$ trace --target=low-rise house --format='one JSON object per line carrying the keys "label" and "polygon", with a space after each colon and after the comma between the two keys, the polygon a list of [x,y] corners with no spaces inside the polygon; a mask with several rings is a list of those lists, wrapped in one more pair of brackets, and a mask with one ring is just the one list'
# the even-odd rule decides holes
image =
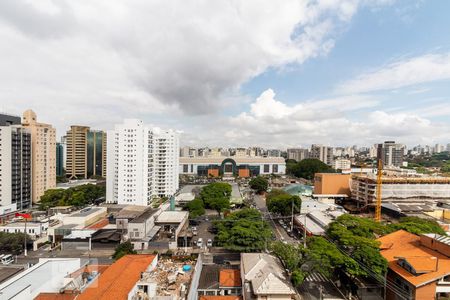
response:
{"label": "low-rise house", "polygon": [[49,226],[49,222],[12,222],[14,223],[10,223],[0,226],[0,232],[15,233],[22,233],[26,232],[30,237],[37,238],[42,236],[46,233]]}
{"label": "low-rise house", "polygon": [[289,280],[279,259],[274,256],[264,253],[241,253],[241,276],[243,283],[243,300],[257,299],[259,300],[270,299],[294,299],[297,293]]}
{"label": "low-rise house", "polygon": [[141,280],[142,273],[153,271],[156,267],[158,261],[158,257],[154,255],[126,255],[118,260],[107,269],[87,288],[75,299],[80,300],[90,300],[94,299],[99,300],[124,299],[147,299],[145,298],[133,298],[140,294],[143,297],[150,292],[147,285],[143,284],[139,284]]}
{"label": "low-rise house", "polygon": [[315,210],[308,213],[295,216],[294,223],[299,226],[302,230],[306,230],[307,235],[325,235],[326,230],[329,224],[335,220],[338,217],[345,213],[339,210],[323,211]]}
{"label": "low-rise house", "polygon": [[386,299],[390,300],[399,299],[413,299],[422,300],[449,299],[450,295],[450,237],[433,234],[416,235],[402,230],[400,230],[377,239],[380,243],[380,253],[388,262],[388,273],[386,278],[388,285],[386,293]]}

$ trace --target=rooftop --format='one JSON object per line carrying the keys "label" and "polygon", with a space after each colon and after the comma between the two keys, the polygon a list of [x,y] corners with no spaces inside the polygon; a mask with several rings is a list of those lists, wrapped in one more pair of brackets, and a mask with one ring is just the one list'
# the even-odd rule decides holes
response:
{"label": "rooftop", "polygon": [[116,219],[133,219],[137,217],[143,213],[149,207],[145,206],[133,205],[128,205],[119,211],[116,216]]}
{"label": "rooftop", "polygon": [[89,207],[84,209],[83,209],[79,211],[73,213],[68,216],[73,217],[85,217],[90,215],[94,213],[100,212],[101,211],[106,209],[99,207]]}
{"label": "rooftop", "polygon": [[240,270],[234,269],[221,269],[219,273],[219,283],[220,287],[241,287],[242,285],[240,273]]}
{"label": "rooftop", "polygon": [[159,223],[181,223],[184,219],[188,217],[188,212],[186,211],[164,211],[157,217],[156,222]]}
{"label": "rooftop", "polygon": [[141,223],[146,221],[147,220],[157,212],[158,212],[158,209],[155,209],[149,208],[146,210],[141,214],[129,222],[132,223]]}
{"label": "rooftop", "polygon": [[227,296],[200,296],[199,300],[241,300],[242,298],[241,296],[237,296],[229,295]]}
{"label": "rooftop", "polygon": [[[381,242],[380,249],[380,253],[385,257],[389,264],[389,268],[410,283],[416,287],[421,286],[450,274],[450,258],[434,250],[427,247],[421,243],[421,237],[403,230],[400,230],[384,236],[377,240]],[[416,271],[415,275],[399,265],[399,259],[406,262]],[[437,237],[434,235],[425,235],[424,237],[432,238]]]}
{"label": "rooftop", "polygon": [[282,157],[262,157],[240,156],[233,156],[229,157],[225,156],[211,157],[180,157],[180,164],[186,164],[191,163],[196,164],[216,164],[220,165],[223,161],[228,158],[234,160],[237,164],[254,163],[272,163],[285,164],[285,159]]}
{"label": "rooftop", "polygon": [[77,299],[80,300],[89,300],[94,299],[98,300],[127,299],[130,291],[140,279],[141,273],[146,271],[156,257],[153,255],[126,255],[118,260],[103,272],[93,284],[84,291]]}
{"label": "rooftop", "polygon": [[23,269],[23,267],[16,267],[9,266],[5,267],[0,267],[0,283],[4,282],[5,281],[9,278],[22,271]]}

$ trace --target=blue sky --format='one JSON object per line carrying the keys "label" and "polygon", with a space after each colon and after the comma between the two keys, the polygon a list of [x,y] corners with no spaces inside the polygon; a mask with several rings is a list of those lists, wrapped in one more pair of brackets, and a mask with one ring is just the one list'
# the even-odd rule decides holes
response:
{"label": "blue sky", "polygon": [[0,110],[19,115],[28,108],[34,109],[41,121],[53,124],[61,137],[71,124],[81,124],[107,130],[126,118],[139,118],[155,126],[180,130],[182,145],[203,146],[259,146],[283,148],[320,143],[337,146],[346,145],[368,145],[390,139],[410,145],[423,144],[450,143],[450,34],[450,1],[394,0],[285,0],[281,2],[269,0],[165,1],[161,0],[107,1],[4,0],[0,2],[0,68],[4,71],[0,75]]}

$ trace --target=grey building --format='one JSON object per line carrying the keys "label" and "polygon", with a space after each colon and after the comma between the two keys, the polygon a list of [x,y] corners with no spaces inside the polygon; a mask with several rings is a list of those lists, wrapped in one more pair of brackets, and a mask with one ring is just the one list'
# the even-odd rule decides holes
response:
{"label": "grey building", "polygon": [[[20,125],[20,117],[15,117],[4,115],[0,115],[0,184],[0,205],[5,206],[15,204],[19,210],[30,207],[31,203],[31,188],[32,182],[31,167],[31,133],[25,128]],[[17,118],[19,121],[19,125],[17,125]]]}
{"label": "grey building", "polygon": [[320,160],[326,164],[330,166],[332,166],[334,162],[333,148],[331,147],[320,145],[314,144],[311,146],[311,150],[309,154],[309,158],[311,158]]}
{"label": "grey building", "polygon": [[390,166],[401,167],[403,164],[403,160],[405,149],[405,145],[401,144],[395,143],[395,141],[385,141],[384,144],[379,144],[378,146],[377,153],[377,157],[382,159],[383,165],[386,166]]}
{"label": "grey building", "polygon": [[290,148],[292,149],[287,149],[287,158],[290,159],[297,161],[297,162],[302,160],[308,158],[309,152],[309,150],[308,149],[296,148]]}

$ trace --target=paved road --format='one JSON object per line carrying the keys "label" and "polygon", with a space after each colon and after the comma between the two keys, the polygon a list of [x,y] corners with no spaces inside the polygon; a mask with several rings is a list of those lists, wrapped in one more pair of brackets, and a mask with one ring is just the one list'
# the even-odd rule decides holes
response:
{"label": "paved road", "polygon": [[266,206],[266,202],[264,196],[260,195],[255,195],[254,197],[254,201],[256,206],[258,210],[260,210],[264,217],[269,223],[272,227],[275,235],[278,240],[284,240],[290,243],[294,243],[299,242],[295,239],[291,238],[283,228],[272,217]]}

